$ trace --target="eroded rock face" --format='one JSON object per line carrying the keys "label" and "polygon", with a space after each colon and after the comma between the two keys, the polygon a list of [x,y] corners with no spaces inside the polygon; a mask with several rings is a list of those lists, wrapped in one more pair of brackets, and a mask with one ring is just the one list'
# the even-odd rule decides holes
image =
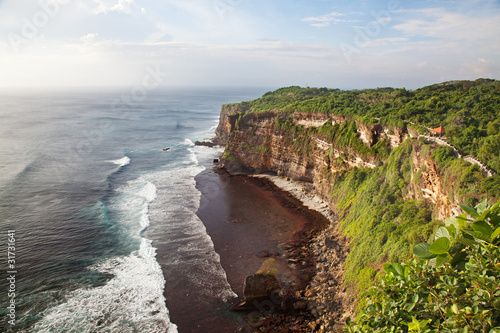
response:
{"label": "eroded rock face", "polygon": [[246,303],[251,303],[256,300],[270,299],[272,295],[279,294],[281,289],[278,279],[273,275],[261,274],[257,273],[246,277],[244,285],[244,290],[243,292]]}
{"label": "eroded rock face", "polygon": [[[450,216],[455,216],[461,214],[461,209],[458,203],[449,199],[450,191],[454,191],[450,187],[451,184],[446,184],[438,171],[437,166],[433,160],[428,157],[422,157],[419,153],[414,151],[413,156],[413,167],[412,182],[411,182],[413,189],[410,193],[412,194],[412,198],[424,198],[435,204],[436,218],[443,220]],[[420,179],[415,180],[416,172],[420,172]],[[459,196],[458,193],[454,193],[455,198]]]}
{"label": "eroded rock face", "polygon": [[215,131],[216,136],[213,141],[215,144],[219,144],[224,145],[228,142],[229,135],[232,131],[235,124],[231,121],[230,116],[237,114],[240,112],[244,112],[244,110],[234,105],[229,105],[222,108],[221,112],[218,126]]}
{"label": "eroded rock face", "polygon": [[[308,142],[297,142],[299,136],[282,129],[276,125],[276,119],[288,119],[294,124],[307,129],[321,126],[327,122],[338,125],[348,121],[356,121],[358,137],[368,147],[372,147],[382,140],[386,140],[394,150],[408,138],[417,135],[408,129],[380,124],[366,125],[355,119],[346,117],[315,113],[296,112],[288,115],[276,112],[257,113],[247,114],[239,105],[228,105],[222,108],[220,121],[214,142],[226,145],[226,152],[220,163],[231,173],[269,173],[299,181],[312,183],[314,192],[328,202],[331,210],[335,212],[336,203],[331,196],[332,176],[336,173],[353,167],[374,168],[385,162],[378,156],[360,154],[350,147],[339,147],[319,135],[311,135]],[[410,185],[408,198],[424,198],[436,205],[435,215],[438,219],[457,214],[461,210],[447,189],[432,160],[423,158],[419,154],[415,154],[413,163],[414,173],[421,169],[421,182]]]}

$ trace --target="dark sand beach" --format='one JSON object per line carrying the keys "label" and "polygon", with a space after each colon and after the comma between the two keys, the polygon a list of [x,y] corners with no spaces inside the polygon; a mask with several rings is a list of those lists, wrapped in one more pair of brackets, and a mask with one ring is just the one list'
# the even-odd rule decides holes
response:
{"label": "dark sand beach", "polygon": [[[203,172],[196,177],[197,187],[202,194],[200,208],[197,214],[203,222],[213,242],[232,289],[238,296],[233,303],[243,299],[243,286],[245,277],[254,274],[267,258],[276,258],[279,279],[287,301],[293,303],[295,292],[305,288],[315,273],[313,257],[308,245],[311,236],[326,226],[328,222],[322,215],[305,207],[289,193],[281,190],[268,179],[243,176],[231,176],[219,168]],[[185,315],[176,316],[175,304],[168,304],[173,322],[179,325],[179,332],[233,332],[244,322],[252,321],[256,324],[257,314],[228,312],[231,304],[226,304],[228,313],[222,308],[219,317],[205,320],[204,327],[196,325]],[[274,313],[273,320],[268,320],[261,324],[265,326],[284,325],[285,313],[289,323],[284,326],[294,325],[294,316],[308,317],[307,310],[295,311],[291,303],[284,307],[282,303],[272,305],[273,309],[265,308],[267,314]],[[280,331],[274,328],[270,331]]]}

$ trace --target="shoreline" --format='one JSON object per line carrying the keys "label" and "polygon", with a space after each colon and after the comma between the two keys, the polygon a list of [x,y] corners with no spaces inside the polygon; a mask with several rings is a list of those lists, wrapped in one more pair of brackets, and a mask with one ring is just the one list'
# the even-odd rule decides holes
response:
{"label": "shoreline", "polygon": [[[341,295],[343,291],[342,282],[331,283],[325,280],[325,272],[332,258],[331,254],[325,254],[323,243],[335,244],[335,251],[345,245],[345,240],[330,237],[332,231],[336,231],[337,225],[334,221],[334,217],[325,202],[313,195],[311,190],[297,182],[289,181],[276,176],[262,175],[231,175],[222,169],[216,168],[196,176],[197,187],[202,193],[202,203],[197,214],[204,223],[217,251],[221,257],[221,263],[225,270],[230,284],[241,300],[244,278],[257,270],[257,265],[267,258],[276,258],[281,272],[279,278],[283,286],[283,295],[279,300],[266,304],[271,307],[259,312],[247,312],[238,323],[241,328],[243,322],[246,331],[277,332],[323,332],[333,326],[332,321],[337,322],[341,317],[337,308],[332,316],[326,312],[332,309],[324,304],[333,299],[336,307],[343,304]],[[277,249],[254,251],[253,258],[241,258],[246,255],[236,256],[228,252],[232,242],[226,238],[234,231],[220,229],[229,229],[236,225],[240,226],[246,222],[226,220],[224,226],[211,225],[210,219],[217,219],[214,204],[220,206],[219,200],[234,200],[233,194],[225,193],[234,183],[238,186],[249,186],[255,189],[257,194],[252,195],[263,196],[274,207],[270,210],[282,210],[281,214],[287,214],[294,231],[285,235],[269,235],[277,230],[259,230],[265,235],[256,235],[261,238],[277,237],[281,242]],[[338,269],[346,256],[336,255],[337,259],[332,262]],[[243,202],[239,202],[228,210],[238,210]],[[240,261],[247,262],[251,267],[243,267]],[[258,211],[251,211],[249,215],[260,215]],[[246,251],[248,244],[238,244]],[[278,218],[270,214],[273,222]],[[217,177],[223,181],[217,185]],[[242,235],[233,234],[234,238]],[[330,299],[333,291],[335,297]]]}
{"label": "shoreline", "polygon": [[288,192],[310,209],[317,211],[330,221],[330,225],[313,238],[310,243],[316,265],[316,273],[304,293],[304,297],[308,300],[310,312],[317,318],[318,332],[334,331],[345,326],[345,318],[354,316],[353,300],[348,294],[343,284],[343,270],[342,266],[348,256],[348,241],[339,231],[339,225],[334,213],[330,209],[325,201],[314,193],[313,184],[291,180],[280,176],[259,174],[251,177],[260,177],[268,179],[281,189]]}

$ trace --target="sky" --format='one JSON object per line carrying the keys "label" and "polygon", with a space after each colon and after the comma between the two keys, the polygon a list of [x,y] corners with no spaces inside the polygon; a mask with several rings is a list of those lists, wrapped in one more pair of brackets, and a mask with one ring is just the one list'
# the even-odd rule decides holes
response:
{"label": "sky", "polygon": [[277,87],[294,85],[350,89],[385,87],[405,87],[411,89],[451,80],[500,79],[500,0],[482,0],[421,0],[411,1],[397,0],[347,1],[325,0],[23,0],[0,0],[0,87],[48,87],[155,86],[243,86]]}

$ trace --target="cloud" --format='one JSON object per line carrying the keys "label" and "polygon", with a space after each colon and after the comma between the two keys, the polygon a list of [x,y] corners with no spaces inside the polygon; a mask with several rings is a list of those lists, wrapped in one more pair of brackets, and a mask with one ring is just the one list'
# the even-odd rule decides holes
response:
{"label": "cloud", "polygon": [[155,22],[155,26],[157,30],[153,32],[146,38],[145,43],[165,42],[169,42],[173,40],[172,36],[168,33],[173,30],[169,27],[169,26],[159,22]]}
{"label": "cloud", "polygon": [[457,40],[469,43],[473,43],[479,40],[499,41],[499,33],[500,11],[472,15],[468,13],[449,11],[443,8],[427,8],[416,10],[402,10],[401,13],[412,16],[401,23],[393,26],[394,29],[406,35],[443,39],[446,40]]}
{"label": "cloud", "polygon": [[133,3],[133,0],[94,0],[94,1],[97,5],[94,12],[96,14],[112,12],[120,12],[129,13],[131,12],[130,7]]}
{"label": "cloud", "polygon": [[405,37],[391,37],[389,38],[378,38],[370,40],[366,42],[361,46],[363,47],[383,47],[397,44],[409,41],[409,38]]}
{"label": "cloud", "polygon": [[96,36],[97,38],[98,34],[99,33],[90,33],[86,35],[80,37],[80,41],[81,41],[87,44],[93,42]]}
{"label": "cloud", "polygon": [[331,23],[335,24],[343,22],[348,22],[344,19],[338,18],[346,15],[341,13],[335,12],[331,13],[319,16],[303,18],[302,21],[307,22],[309,22],[311,26],[320,28],[330,26]]}
{"label": "cloud", "polygon": [[[377,18],[368,8],[366,12],[352,12],[352,6],[339,7],[338,11],[316,16],[305,17],[303,12],[283,12],[283,8],[272,5],[263,10],[258,1],[220,0],[74,0],[61,7],[60,13],[28,43],[17,57],[12,53],[7,39],[0,39],[0,85],[18,84],[101,85],[137,84],[146,65],[159,65],[163,70],[171,72],[170,83],[207,85],[244,84],[279,85],[304,84],[358,88],[383,85],[418,87],[419,82],[431,83],[459,78],[500,77],[500,25],[500,12],[493,0],[490,5],[472,9],[459,6],[421,9],[409,3],[388,17]],[[17,0],[8,0],[0,5],[0,30],[22,34],[22,17],[32,18],[41,8],[36,0],[27,0],[32,6],[25,9]],[[360,51],[353,53],[353,63],[349,65],[338,46],[343,42],[350,43]],[[222,18],[214,5],[221,2],[234,6],[226,9]],[[335,25],[337,32],[330,35],[327,30],[307,28],[322,28]],[[48,73],[57,73],[58,77],[47,84]],[[357,22],[356,17],[363,20],[357,28],[348,23]],[[370,29],[378,25],[381,29]]]}

